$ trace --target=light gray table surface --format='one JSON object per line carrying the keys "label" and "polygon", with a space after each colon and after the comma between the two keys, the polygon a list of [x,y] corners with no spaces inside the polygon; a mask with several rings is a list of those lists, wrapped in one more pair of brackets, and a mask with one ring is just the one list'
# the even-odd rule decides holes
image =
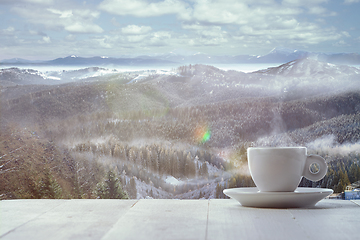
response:
{"label": "light gray table surface", "polygon": [[338,200],[326,199],[319,202],[315,207],[309,208],[280,209],[250,208],[242,206],[234,199],[188,200],[162,200],[158,199],[134,200],[77,200],[6,200],[0,201],[0,239],[7,239],[146,239],[269,239],[360,239],[360,200]]}

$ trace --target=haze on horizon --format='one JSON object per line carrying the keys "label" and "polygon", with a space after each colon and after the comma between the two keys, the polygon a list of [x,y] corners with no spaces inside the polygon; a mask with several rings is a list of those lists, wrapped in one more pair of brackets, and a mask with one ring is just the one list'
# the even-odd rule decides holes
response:
{"label": "haze on horizon", "polygon": [[187,54],[199,52],[216,55],[239,55],[243,54],[262,55],[279,46],[314,52],[360,52],[359,10],[360,0],[246,0],[242,1],[230,0],[135,0],[131,1],[117,0],[0,0],[0,13],[2,21],[0,23],[0,59],[21,58],[32,60],[46,60],[73,55],[85,57],[98,56],[118,57],[127,55],[156,54],[172,52]]}

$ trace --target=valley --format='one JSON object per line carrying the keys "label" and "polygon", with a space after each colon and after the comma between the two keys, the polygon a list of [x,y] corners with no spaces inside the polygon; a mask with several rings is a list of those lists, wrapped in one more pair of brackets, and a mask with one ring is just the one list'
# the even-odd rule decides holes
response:
{"label": "valley", "polygon": [[223,188],[254,186],[247,168],[246,149],[250,146],[306,146],[310,154],[319,154],[326,158],[330,170],[324,180],[314,183],[303,179],[300,186],[327,187],[340,192],[350,183],[360,180],[360,69],[348,66],[330,64],[310,58],[303,58],[274,67],[249,73],[232,70],[224,70],[208,65],[185,65],[169,70],[145,70],[122,72],[101,67],[92,67],[74,70],[46,72],[16,68],[0,69],[1,95],[0,199],[23,198],[96,198],[101,196],[98,189],[107,181],[110,171],[130,198],[221,198]]}

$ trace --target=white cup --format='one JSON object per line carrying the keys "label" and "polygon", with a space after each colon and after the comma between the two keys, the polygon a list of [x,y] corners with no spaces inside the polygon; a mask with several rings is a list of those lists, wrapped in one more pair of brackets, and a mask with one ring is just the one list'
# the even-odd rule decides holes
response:
{"label": "white cup", "polygon": [[[327,171],[327,165],[323,157],[316,155],[307,155],[307,149],[304,147],[256,147],[252,148],[248,148],[247,153],[250,173],[256,185],[261,192],[294,192],[303,177],[304,177],[312,181],[318,181],[324,177]],[[315,164],[319,169],[317,172],[313,173],[310,168]]]}

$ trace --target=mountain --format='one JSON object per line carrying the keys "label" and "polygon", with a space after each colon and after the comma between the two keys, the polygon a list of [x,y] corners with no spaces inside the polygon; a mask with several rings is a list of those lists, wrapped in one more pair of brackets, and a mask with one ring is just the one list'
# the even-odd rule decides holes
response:
{"label": "mountain", "polygon": [[278,63],[289,62],[294,60],[303,58],[308,56],[311,53],[305,51],[295,50],[281,47],[277,47],[272,50],[267,54],[262,56],[257,56],[255,60],[253,58],[254,62],[263,63]]}
{"label": "mountain", "polygon": [[36,61],[21,59],[10,59],[0,61],[0,65],[8,66],[9,65],[17,66],[24,65],[75,66],[84,66],[88,67],[95,66],[107,66],[111,65],[120,66],[146,66],[163,65],[196,64],[241,64],[274,63],[284,63],[303,58],[310,57],[318,59],[320,61],[338,64],[346,64],[353,65],[360,64],[360,55],[356,53],[323,53],[311,52],[281,47],[276,47],[269,52],[268,54],[256,56],[252,55],[214,55],[201,53],[187,54],[181,54],[181,51],[152,55],[143,55],[135,57],[122,57],[118,58],[97,56],[87,58],[74,55],[47,61]]}
{"label": "mountain", "polygon": [[111,65],[130,66],[140,66],[147,65],[145,66],[162,65],[167,65],[175,63],[167,60],[159,59],[151,57],[136,57],[132,58],[128,57],[124,58],[115,58],[96,56],[87,58],[83,57],[79,57],[75,55],[71,55],[63,58],[58,58],[53,60],[43,61],[32,60],[18,59],[14,59],[4,60],[0,61],[0,66],[3,65],[5,66],[10,65],[14,66],[29,65],[54,66],[88,66],[86,67],[95,66],[107,66]]}
{"label": "mountain", "polygon": [[341,64],[356,65],[360,64],[360,55],[356,53],[337,53],[331,54],[317,53],[313,54],[313,55],[317,56],[318,60],[336,64]]}
{"label": "mountain", "polygon": [[55,71],[57,70],[43,72],[36,70],[30,69],[10,68],[0,69],[0,86],[5,87],[24,85],[55,85],[69,83],[94,82],[101,82],[114,80],[120,83],[130,83],[147,81],[148,76],[161,75],[177,75],[173,72],[164,70],[142,70],[125,72],[120,70],[97,67],[87,67],[85,68],[81,68],[74,70],[67,70]]}
{"label": "mountain", "polygon": [[9,68],[7,69],[0,69],[0,86],[8,86],[21,85],[42,84],[51,84],[51,83],[45,75],[41,72],[36,70],[30,69]]}
{"label": "mountain", "polygon": [[112,70],[96,67],[89,67],[91,68],[77,69],[79,70],[57,71],[52,71],[42,72],[37,70],[31,69],[9,68],[4,69],[0,69],[0,86],[5,86],[30,85],[54,85],[72,82],[87,81],[96,80],[95,77],[99,76],[116,74],[116,73],[120,74],[116,70]]}
{"label": "mountain", "polygon": [[274,75],[292,77],[317,77],[322,76],[320,77],[328,76],[335,77],[339,75],[347,75],[347,76],[360,74],[360,70],[357,68],[344,65],[337,65],[326,62],[319,61],[312,57],[308,57],[306,58],[302,58],[288,62],[279,66],[257,71],[253,73],[258,73]]}
{"label": "mountain", "polygon": [[[229,187],[245,187],[254,186],[247,169],[246,149],[250,146],[307,146],[310,154],[319,154],[326,157],[329,167],[329,174],[321,181],[315,183],[303,181],[300,186],[333,188],[340,189],[341,180],[340,175],[347,175],[351,182],[357,181],[360,171],[359,153],[360,133],[360,74],[358,69],[326,63],[309,57],[295,60],[275,67],[252,73],[247,73],[231,70],[225,71],[212,66],[201,64],[181,66],[170,71],[145,71],[123,73],[98,67],[85,68],[71,71],[47,72],[14,68],[0,70],[1,79],[13,85],[0,87],[0,146],[2,166],[0,170],[0,183],[0,198],[48,197],[40,194],[46,186],[67,198],[97,198],[97,191],[106,178],[106,171],[113,170],[124,188],[135,198],[208,198],[221,197],[222,189]],[[59,79],[55,85],[34,84],[38,79],[44,82],[46,76]],[[78,57],[69,57],[76,61]]]}
{"label": "mountain", "polygon": [[308,58],[297,59],[281,65],[258,71],[252,73],[250,74],[258,75],[257,78],[261,78],[268,83],[269,89],[277,89],[284,92],[284,97],[289,99],[294,98],[300,98],[322,94],[348,91],[354,89],[360,89],[360,69],[345,65],[340,65],[319,61],[311,57],[306,57]]}
{"label": "mountain", "polygon": [[196,53],[191,55],[182,55],[178,53],[170,53],[161,55],[157,55],[156,58],[165,60],[169,60],[185,64],[246,64],[269,63],[284,63],[303,58],[311,57],[316,58],[320,61],[332,63],[337,64],[360,64],[360,55],[356,53],[335,53],[331,54],[311,52],[281,47],[276,47],[266,54],[257,56],[251,55],[237,55],[231,56],[225,55],[219,56],[207,54],[200,53]]}
{"label": "mountain", "polygon": [[189,55],[183,55],[175,53],[167,53],[162,55],[158,55],[151,58],[156,58],[164,60],[167,60],[183,64],[227,64],[246,63],[250,63],[253,57],[248,55],[244,55],[230,56],[226,55],[220,56],[208,54],[201,53],[197,53]]}
{"label": "mountain", "polygon": [[360,55],[357,53],[331,53],[311,52],[281,47],[276,47],[266,55],[258,56],[254,62],[261,63],[284,63],[303,58],[312,58],[322,62],[326,62],[336,64],[344,64],[353,65],[360,64]]}
{"label": "mountain", "polygon": [[[232,70],[226,71],[220,69],[212,66],[199,64],[183,66],[172,70],[144,70],[124,72],[119,70],[100,67],[90,67],[73,70],[53,71],[42,72],[35,70],[14,68],[0,69],[0,85],[4,87],[8,86],[25,85],[55,85],[67,83],[94,82],[98,82],[115,81],[119,84],[134,83],[155,82],[162,83],[158,86],[164,96],[168,96],[170,102],[176,105],[180,104],[184,105],[196,103],[208,103],[225,100],[237,97],[240,91],[243,96],[249,97],[262,95],[267,96],[276,94],[286,88],[287,96],[295,97],[313,95],[322,92],[358,88],[360,84],[360,69],[344,65],[337,65],[319,61],[312,57],[308,57],[291,61],[284,64],[250,73],[246,73]],[[192,85],[190,90],[184,92],[176,86],[180,83]],[[70,57],[76,61],[77,57]]]}
{"label": "mountain", "polygon": [[38,60],[30,60],[19,58],[14,58],[10,59],[5,59],[0,61],[1,64],[30,64],[41,63],[44,61]]}
{"label": "mountain", "polygon": [[95,66],[118,65],[151,65],[149,66],[156,65],[162,65],[173,64],[173,62],[165,60],[160,59],[148,58],[134,57],[136,58],[121,58],[99,57],[100,56],[94,57],[86,58],[73,55],[63,58],[59,58],[52,60],[43,62],[44,64],[49,65],[63,65],[86,66]]}

